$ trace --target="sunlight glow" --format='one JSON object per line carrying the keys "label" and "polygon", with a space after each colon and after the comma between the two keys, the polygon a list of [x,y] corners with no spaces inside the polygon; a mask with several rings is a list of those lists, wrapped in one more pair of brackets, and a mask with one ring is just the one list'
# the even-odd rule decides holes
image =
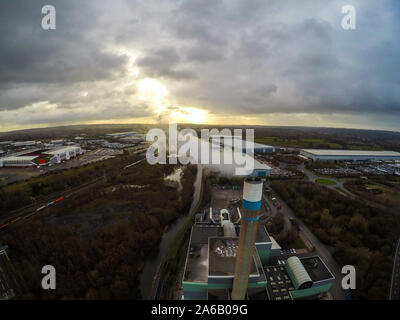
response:
{"label": "sunlight glow", "polygon": [[191,107],[180,107],[178,111],[176,111],[171,114],[171,118],[175,121],[180,122],[192,123],[197,124],[205,123],[207,116],[207,111]]}
{"label": "sunlight glow", "polygon": [[140,80],[138,84],[138,88],[141,94],[150,97],[164,97],[168,95],[168,90],[158,81],[154,79],[150,78],[147,78]]}

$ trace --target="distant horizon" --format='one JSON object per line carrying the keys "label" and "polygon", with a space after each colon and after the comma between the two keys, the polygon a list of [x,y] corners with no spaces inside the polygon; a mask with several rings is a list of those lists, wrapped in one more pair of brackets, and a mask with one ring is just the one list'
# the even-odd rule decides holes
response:
{"label": "distant horizon", "polygon": [[[324,126],[290,125],[266,125],[258,124],[254,125],[246,124],[203,124],[195,123],[177,122],[178,125],[181,125],[197,127],[201,126],[208,127],[224,127],[228,128],[233,127],[253,127],[256,129],[257,127],[266,128],[309,128],[322,129],[355,130],[372,131],[376,131],[396,133],[400,133],[400,130],[362,128],[348,127],[334,127]],[[9,133],[25,131],[30,130],[39,130],[57,128],[65,127],[84,126],[132,126],[136,125],[145,126],[164,126],[168,125],[168,122],[158,123],[148,123],[131,122],[127,123],[85,123],[67,124],[53,125],[37,127],[29,127],[18,129],[6,131],[0,131],[0,134],[5,134]]]}

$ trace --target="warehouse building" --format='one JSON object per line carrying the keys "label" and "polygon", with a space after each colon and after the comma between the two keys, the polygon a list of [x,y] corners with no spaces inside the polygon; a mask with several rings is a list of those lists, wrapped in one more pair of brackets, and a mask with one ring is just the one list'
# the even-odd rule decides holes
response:
{"label": "warehouse building", "polygon": [[112,133],[103,135],[107,138],[115,138],[117,139],[127,137],[133,137],[137,135],[137,132],[120,132],[116,133]]}
{"label": "warehouse building", "polygon": [[8,157],[0,158],[0,167],[26,167],[33,166],[35,165],[34,160],[38,157],[36,156],[10,156]]}
{"label": "warehouse building", "polygon": [[355,162],[362,161],[393,161],[400,160],[400,153],[393,151],[376,151],[354,150],[340,150],[318,149],[303,149],[300,151],[300,155],[305,157],[314,161],[351,161]]}
{"label": "warehouse building", "polygon": [[[192,229],[182,285],[184,293],[185,300],[197,299],[204,300],[215,298],[226,299],[230,299],[230,294],[233,284],[235,270],[236,254],[238,237],[231,237],[232,233],[225,223],[225,229],[221,224],[205,223],[196,223]],[[256,247],[260,254],[255,254],[250,262],[251,264],[248,287],[260,291],[264,291],[267,283],[262,265],[262,260],[267,261],[270,251],[272,243],[267,233],[260,227],[257,237],[256,243]],[[239,235],[239,225],[234,225],[235,233]],[[227,238],[223,235],[229,235]]]}
{"label": "warehouse building", "polygon": [[[243,153],[255,153],[253,154],[262,153],[270,153],[275,152],[275,147],[268,145],[253,142],[244,140],[240,137],[236,136],[212,135],[210,137],[210,142],[215,144],[219,144],[223,147],[228,147],[234,149],[241,148]],[[219,142],[218,140],[219,137]]]}
{"label": "warehouse building", "polygon": [[52,150],[45,152],[50,156],[50,160],[49,162],[53,164],[56,163],[60,163],[65,160],[70,160],[70,159],[75,157],[78,155],[82,154],[82,150],[80,146],[68,146]]}
{"label": "warehouse building", "polygon": [[83,152],[80,146],[75,145],[73,146],[68,146],[55,149],[48,150],[44,149],[34,149],[26,150],[11,154],[5,157],[0,158],[0,167],[28,167],[32,166],[39,165],[53,164],[60,163],[65,160],[69,160],[83,153]]}

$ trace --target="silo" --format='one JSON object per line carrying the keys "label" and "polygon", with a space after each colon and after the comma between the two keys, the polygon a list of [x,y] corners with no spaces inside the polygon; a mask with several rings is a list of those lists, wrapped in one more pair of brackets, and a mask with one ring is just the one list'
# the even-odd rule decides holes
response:
{"label": "silo", "polygon": [[233,282],[232,299],[235,300],[243,300],[246,294],[250,270],[251,264],[253,263],[254,247],[258,228],[259,210],[261,206],[262,190],[263,183],[260,178],[251,177],[245,179],[244,184],[242,206],[243,210],[241,220],[239,240],[236,259],[234,283]]}

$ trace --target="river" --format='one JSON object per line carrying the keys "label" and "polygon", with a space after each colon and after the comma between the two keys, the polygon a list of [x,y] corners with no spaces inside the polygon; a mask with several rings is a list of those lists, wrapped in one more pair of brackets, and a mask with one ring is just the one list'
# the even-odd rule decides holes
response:
{"label": "river", "polygon": [[177,233],[181,228],[185,222],[189,213],[197,204],[199,200],[202,180],[202,166],[198,164],[197,168],[198,168],[195,182],[194,183],[194,193],[192,203],[190,209],[187,214],[177,219],[169,228],[163,235],[157,253],[152,257],[148,258],[145,262],[143,269],[139,277],[140,281],[140,288],[143,299],[148,299],[150,294],[152,284],[154,276],[161,261],[175,237]]}

